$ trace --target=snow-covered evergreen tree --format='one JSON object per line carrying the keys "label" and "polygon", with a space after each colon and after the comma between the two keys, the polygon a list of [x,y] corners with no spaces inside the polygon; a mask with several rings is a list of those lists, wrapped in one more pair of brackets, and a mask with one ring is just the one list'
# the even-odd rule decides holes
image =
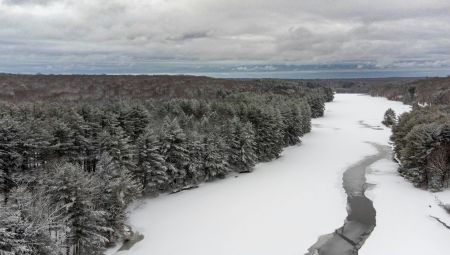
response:
{"label": "snow-covered evergreen tree", "polygon": [[196,133],[192,133],[188,138],[187,149],[189,153],[189,162],[187,168],[185,182],[184,186],[195,186],[200,182],[205,180],[206,176],[203,166],[203,158],[205,151],[204,139]]}
{"label": "snow-covered evergreen tree", "polygon": [[383,124],[388,127],[389,127],[395,124],[397,120],[397,119],[396,115],[393,109],[390,108],[385,112],[384,117],[382,123]]}
{"label": "snow-covered evergreen tree", "polygon": [[204,155],[202,163],[203,163],[203,169],[205,176],[206,181],[211,181],[217,178],[224,178],[229,171],[229,165],[228,167],[227,157],[226,153],[227,149],[226,145],[222,138],[215,134],[209,133],[204,139],[203,146],[204,144]]}
{"label": "snow-covered evergreen tree", "polygon": [[238,172],[250,172],[257,161],[257,156],[255,151],[256,147],[255,138],[255,133],[252,125],[250,122],[242,123],[239,118],[235,117],[230,122],[228,126],[228,136],[227,141],[229,148],[229,159],[228,159],[230,167],[234,170]]}
{"label": "snow-covered evergreen tree", "polygon": [[167,167],[164,156],[161,153],[161,143],[158,138],[158,137],[150,127],[147,127],[146,131],[139,137],[137,146],[138,150],[138,164],[134,172],[138,179],[140,180],[144,193],[152,193],[167,189],[170,182],[170,179],[167,172]]}
{"label": "snow-covered evergreen tree", "polygon": [[80,167],[67,163],[58,163],[51,166],[47,171],[44,178],[41,179],[45,194],[52,207],[53,208],[64,207],[65,211],[60,220],[66,223],[65,238],[67,248],[71,253],[76,255],[87,254],[98,254],[103,248],[105,244],[109,242],[108,238],[109,234],[113,229],[107,224],[106,217],[108,215],[107,211],[97,208],[94,202],[100,200],[97,198],[103,195],[101,191],[104,185],[98,178],[90,174],[86,174]]}
{"label": "snow-covered evergreen tree", "polygon": [[9,191],[16,185],[15,178],[16,173],[21,165],[23,160],[23,156],[19,153],[20,135],[20,131],[19,124],[15,121],[8,118],[0,120],[0,190],[3,194],[5,202],[7,202],[8,196]]}
{"label": "snow-covered evergreen tree", "polygon": [[[99,153],[99,148],[98,141],[97,137],[100,129],[100,127],[97,123],[93,122],[95,119],[87,109],[81,111],[85,116],[73,110],[70,113],[67,117],[67,121],[70,123],[70,127],[73,131],[72,134],[73,136],[71,140],[73,141],[72,155],[70,155],[70,161],[81,165],[85,171],[90,172],[95,171],[95,166],[96,158]],[[87,118],[88,120],[83,119]]]}
{"label": "snow-covered evergreen tree", "polygon": [[324,92],[324,97],[326,102],[332,102],[334,99],[334,91],[329,87],[325,87],[323,88]]}
{"label": "snow-covered evergreen tree", "polygon": [[[51,231],[57,229],[61,229],[61,224],[57,221],[58,215],[62,214],[62,208],[50,209],[49,203],[41,193],[40,189],[30,192],[26,186],[21,186],[12,190],[10,198],[8,202],[0,211],[0,221],[2,221],[2,213],[4,213],[5,219],[14,220],[9,223],[14,225],[6,228],[6,235],[13,235],[16,240],[11,250],[16,252],[12,254],[45,254],[54,255],[59,254],[58,248],[51,238]],[[0,244],[0,255],[4,245]],[[0,236],[3,235],[1,229]],[[5,237],[5,243],[6,241],[8,237]]]}
{"label": "snow-covered evergreen tree", "polygon": [[149,114],[147,110],[140,104],[136,104],[130,109],[124,113],[124,115],[121,119],[122,124],[124,130],[131,139],[132,140],[136,140],[140,135],[144,133],[146,128],[149,123]]}
{"label": "snow-covered evergreen tree", "polygon": [[72,154],[73,146],[74,148],[73,141],[73,130],[69,126],[67,122],[66,124],[63,120],[57,119],[53,120],[49,130],[51,138],[50,141],[50,147],[51,145],[53,155],[50,156],[49,159],[57,158],[70,157]]}
{"label": "snow-covered evergreen tree", "polygon": [[308,103],[302,100],[302,101],[299,102],[299,108],[301,116],[301,120],[302,134],[303,135],[310,132],[311,130],[311,109]]}
{"label": "snow-covered evergreen tree", "polygon": [[300,142],[300,138],[303,134],[302,125],[302,118],[299,107],[294,104],[289,104],[284,107],[282,114],[283,118],[284,136],[283,141],[284,139],[284,145],[286,146],[290,145],[294,145]]}
{"label": "snow-covered evergreen tree", "polygon": [[283,120],[280,112],[274,109],[269,108],[265,108],[262,110],[253,110],[250,114],[249,118],[255,129],[256,133],[255,137],[256,147],[256,152],[260,161],[268,161],[278,157],[281,152],[283,145]]}
{"label": "snow-covered evergreen tree", "polygon": [[98,139],[99,143],[100,151],[104,153],[105,152],[111,155],[113,159],[121,165],[131,169],[135,167],[135,159],[136,161],[135,152],[135,146],[131,143],[130,138],[122,128],[118,125],[112,125],[108,131],[104,131],[100,134]]}
{"label": "snow-covered evergreen tree", "polygon": [[102,154],[99,160],[97,170],[94,175],[98,178],[93,178],[93,182],[99,185],[98,196],[94,196],[90,199],[95,203],[95,207],[106,212],[105,216],[107,226],[114,230],[107,233],[109,241],[117,240],[123,232],[125,219],[126,208],[133,200],[137,198],[140,192],[140,185],[134,179],[130,171],[113,160],[113,158],[107,154]]}
{"label": "snow-covered evergreen tree", "polygon": [[307,97],[308,102],[311,108],[311,115],[313,118],[322,117],[324,113],[325,107],[324,102],[326,101],[325,100],[322,95],[317,93],[313,93],[313,94]]}
{"label": "snow-covered evergreen tree", "polygon": [[21,235],[19,230],[24,229],[24,225],[21,221],[20,211],[11,209],[3,203],[0,203],[0,255],[32,254],[32,250],[29,244],[28,245],[26,241]]}
{"label": "snow-covered evergreen tree", "polygon": [[186,169],[188,165],[189,161],[189,153],[186,148],[186,136],[184,132],[180,127],[178,123],[177,119],[170,120],[169,118],[166,118],[160,132],[161,153],[164,157],[164,160],[166,164],[168,174],[171,178],[170,185],[172,189],[177,189],[183,186],[184,179],[186,175]]}

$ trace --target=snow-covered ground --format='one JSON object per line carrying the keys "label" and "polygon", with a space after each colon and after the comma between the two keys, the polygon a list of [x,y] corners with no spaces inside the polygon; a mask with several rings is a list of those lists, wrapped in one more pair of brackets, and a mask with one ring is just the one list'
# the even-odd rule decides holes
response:
{"label": "snow-covered ground", "polygon": [[433,217],[437,217],[443,222],[450,226],[450,216],[444,209],[439,206],[440,201],[450,203],[450,190],[434,194],[427,191],[415,188],[401,177],[397,173],[397,164],[391,161],[385,160],[381,160],[370,167],[370,172],[367,176],[368,182],[376,185],[374,189],[365,193],[372,200],[377,211],[377,226],[370,237],[360,251],[359,255],[399,254],[418,255],[426,254],[429,255],[437,255],[448,254],[450,251],[450,230],[440,223]]}
{"label": "snow-covered ground", "polygon": [[[342,225],[346,215],[346,196],[342,187],[342,173],[348,167],[376,151],[367,141],[387,145],[390,129],[380,128],[380,122],[386,109],[390,107],[397,112],[405,111],[410,108],[398,102],[368,96],[337,94],[334,102],[328,103],[325,117],[313,120],[313,131],[305,136],[301,145],[286,148],[278,160],[257,165],[253,173],[233,176],[217,182],[205,184],[196,189],[142,201],[131,207],[129,222],[134,228],[146,237],[127,251],[122,251],[116,254],[151,255],[270,255],[304,254],[310,246],[316,242],[318,237],[331,232]],[[367,242],[367,249],[363,248],[364,254],[415,254],[400,252],[391,252],[395,243],[409,244],[409,247],[420,246],[433,236],[429,231],[435,231],[442,238],[430,241],[434,245],[446,245],[443,239],[450,240],[450,232],[428,216],[417,209],[430,201],[421,197],[415,198],[416,192],[432,198],[429,193],[413,189],[399,177],[395,176],[395,164],[387,162],[379,162],[372,166],[374,170],[369,182],[382,182],[370,192],[370,197],[374,198],[378,224],[372,235]],[[410,227],[402,232],[400,242],[392,242],[389,233],[393,229],[398,232],[403,227]],[[408,235],[422,236],[421,243],[414,239],[412,243]],[[401,217],[400,212],[404,210],[404,215],[416,215]],[[389,179],[385,185],[383,177]],[[400,197],[399,205],[394,203]],[[381,248],[384,252],[375,252]],[[398,184],[398,189],[392,186]],[[397,214],[397,218],[390,214]]]}

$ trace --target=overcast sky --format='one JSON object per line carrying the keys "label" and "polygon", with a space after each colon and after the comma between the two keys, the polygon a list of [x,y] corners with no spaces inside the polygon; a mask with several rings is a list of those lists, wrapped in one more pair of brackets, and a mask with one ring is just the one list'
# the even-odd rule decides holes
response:
{"label": "overcast sky", "polygon": [[268,72],[304,70],[316,65],[323,69],[346,68],[360,70],[372,69],[393,70],[450,70],[450,0],[189,0],[0,0],[0,72],[84,73],[88,73],[229,72]]}

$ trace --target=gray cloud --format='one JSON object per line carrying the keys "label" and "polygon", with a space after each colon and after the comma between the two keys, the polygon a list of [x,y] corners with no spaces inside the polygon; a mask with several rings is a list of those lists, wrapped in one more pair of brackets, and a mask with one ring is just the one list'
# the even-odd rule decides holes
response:
{"label": "gray cloud", "polygon": [[370,66],[376,68],[450,68],[450,2],[446,0],[380,0],[376,1],[360,0],[279,0],[275,1],[243,0],[214,1],[208,0],[0,0],[0,71],[24,72],[42,69],[57,72],[69,72],[125,70],[129,72],[151,72],[165,65],[167,70],[174,71],[192,70],[192,66],[204,68],[214,65],[219,69],[234,66],[230,70],[244,71],[249,70],[272,71],[271,67],[277,65],[333,65],[345,63]]}
{"label": "gray cloud", "polygon": [[33,5],[31,4],[38,5],[46,5],[52,2],[57,1],[55,0],[4,0],[5,4],[14,5],[27,5],[25,4]]}

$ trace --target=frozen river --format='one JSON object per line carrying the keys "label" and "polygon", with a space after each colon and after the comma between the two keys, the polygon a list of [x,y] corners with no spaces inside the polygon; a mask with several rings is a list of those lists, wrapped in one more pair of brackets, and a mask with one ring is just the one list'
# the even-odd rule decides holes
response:
{"label": "frozen river", "polygon": [[[202,185],[196,189],[142,201],[134,205],[131,209],[128,222],[136,230],[144,235],[144,239],[129,249],[118,254],[151,255],[281,255],[305,254],[319,237],[341,227],[346,217],[347,194],[343,188],[342,178],[345,170],[367,158],[379,153],[374,144],[387,147],[390,130],[381,126],[380,122],[387,107],[399,112],[407,111],[409,107],[397,102],[360,95],[337,94],[334,102],[327,103],[325,117],[313,120],[313,131],[302,138],[302,145],[286,148],[279,159],[268,163],[257,164],[254,173],[231,176],[223,180]],[[376,188],[371,194],[377,212]],[[376,235],[377,230],[382,227],[377,219],[377,226],[372,234]]]}

